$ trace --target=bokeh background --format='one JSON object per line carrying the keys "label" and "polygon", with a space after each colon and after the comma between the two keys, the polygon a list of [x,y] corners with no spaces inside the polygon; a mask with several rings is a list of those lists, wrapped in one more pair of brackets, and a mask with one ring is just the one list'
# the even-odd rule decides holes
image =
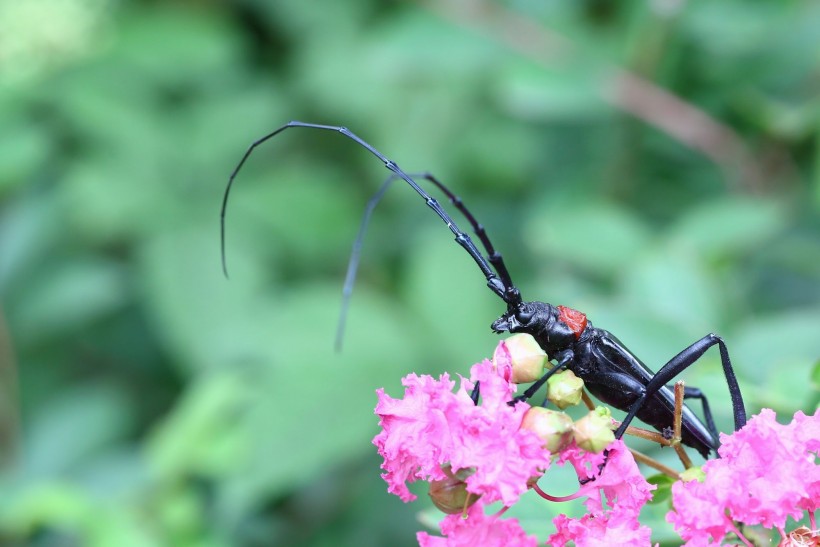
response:
{"label": "bokeh background", "polygon": [[[251,141],[290,119],[346,125],[411,172],[430,170],[452,186],[487,227],[525,296],[583,309],[596,325],[609,329],[654,368],[711,330],[726,338],[750,411],[772,406],[785,422],[796,409],[814,410],[819,397],[812,373],[820,348],[820,4],[808,1],[675,0],[551,2],[450,0],[425,3],[348,0],[337,2],[259,1],[4,0],[0,5],[0,357],[1,544],[49,546],[414,545],[416,531],[436,522],[424,493],[409,507],[386,493],[374,447],[376,387],[397,396],[405,373],[466,373],[470,364],[491,355],[497,339],[488,326],[504,309],[440,220],[403,184],[395,184],[376,211],[367,235],[342,353],[332,351],[346,263],[365,203],[387,174],[380,162],[338,134],[292,129],[258,150],[237,180],[228,214],[229,281],[220,273],[218,217],[226,178]],[[716,351],[683,375],[709,395],[721,429],[731,430],[731,410]],[[581,510],[525,498],[515,514],[544,539],[554,514]],[[676,543],[657,506],[645,515],[663,544]],[[572,477],[558,475],[544,488],[559,495],[573,491]]]}

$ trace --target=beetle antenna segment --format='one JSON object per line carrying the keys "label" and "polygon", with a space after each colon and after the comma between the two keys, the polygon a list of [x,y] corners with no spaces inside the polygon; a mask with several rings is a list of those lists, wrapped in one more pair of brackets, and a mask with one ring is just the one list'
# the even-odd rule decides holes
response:
{"label": "beetle antenna segment", "polygon": [[[347,314],[360,259],[364,236],[375,208],[384,196],[392,182],[401,177],[393,173],[383,183],[377,192],[371,197],[366,206],[357,236],[354,242],[349,260],[343,291],[343,297],[335,344],[336,352],[341,350]],[[481,242],[487,255],[488,260],[497,273],[502,283],[509,288],[515,288],[500,252],[496,251],[485,230],[463,203],[460,197],[456,196],[449,188],[429,172],[415,174],[409,174],[410,178],[427,180],[445,194],[450,202],[465,218],[470,224],[474,232]]]}
{"label": "beetle antenna segment", "polygon": [[390,175],[383,183],[379,189],[369,200],[366,206],[355,241],[352,248],[342,293],[342,301],[337,328],[335,343],[335,349],[337,352],[341,351],[346,321],[350,300],[355,282],[363,244],[363,240],[371,217],[374,210],[392,183],[398,177],[395,175]]}
{"label": "beetle antenna segment", "polygon": [[394,162],[345,127],[291,121],[252,143],[230,176],[224,194],[220,217],[221,252],[223,271],[227,277],[227,264],[225,252],[225,217],[229,195],[235,178],[255,148],[286,130],[293,127],[300,127],[325,130],[338,132],[357,143],[383,162],[386,168],[413,188],[425,201],[428,206],[444,221],[455,237],[456,242],[472,257],[484,275],[488,286],[496,294],[511,308],[521,303],[520,292],[511,284],[506,282],[510,275],[496,274],[468,235],[461,231],[452,219],[437,202]]}

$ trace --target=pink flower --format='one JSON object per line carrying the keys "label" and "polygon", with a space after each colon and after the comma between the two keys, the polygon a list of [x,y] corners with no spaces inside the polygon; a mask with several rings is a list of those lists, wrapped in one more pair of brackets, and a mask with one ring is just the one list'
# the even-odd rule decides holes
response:
{"label": "pink flower", "polygon": [[[802,440],[805,446],[805,450],[810,453],[806,456],[811,462],[812,454],[820,456],[820,409],[812,416],[807,416],[801,412],[797,412],[791,425],[794,429],[793,434],[794,438]],[[808,495],[798,503],[801,508],[809,512],[813,512],[820,508],[820,466],[815,465],[807,470],[807,474],[804,479]]]}
{"label": "pink flower", "polygon": [[[377,390],[378,402],[375,411],[380,417],[381,432],[372,440],[385,460],[381,467],[386,471],[382,476],[388,484],[388,491],[399,496],[406,503],[416,498],[406,487],[406,482],[422,479],[442,480],[445,476],[440,467],[447,461],[449,430],[447,415],[459,406],[458,395],[451,393],[455,383],[444,373],[438,382],[428,375],[420,377],[412,373],[402,380],[405,390],[405,399],[394,399],[385,394],[382,389]],[[461,404],[473,404],[469,401]]]}
{"label": "pink flower", "polygon": [[719,544],[724,536],[734,530],[734,525],[723,508],[728,504],[728,499],[732,494],[732,489],[716,485],[727,483],[727,475],[719,467],[713,474],[714,478],[710,480],[709,485],[697,481],[683,482],[678,482],[672,485],[674,511],[667,514],[666,520],[673,524],[679,535],[691,545],[708,544],[710,539]]}
{"label": "pink flower", "polygon": [[[451,392],[454,384],[445,373],[438,381],[429,376],[409,375],[402,380],[406,388],[404,399],[393,399],[379,390],[376,410],[382,430],[373,440],[384,460],[382,467],[389,491],[408,501],[415,499],[405,484],[417,480],[440,480],[445,478],[440,466],[449,462],[453,473],[465,468],[474,472],[465,480],[468,492],[483,496],[486,503],[500,500],[506,505],[513,505],[527,488],[527,480],[545,470],[549,464],[549,453],[535,434],[519,427],[524,414],[529,406],[522,402],[510,408],[509,404],[516,387],[503,377],[485,360],[471,368],[471,380],[462,380],[462,385],[456,393]],[[476,382],[480,382],[481,403],[475,405],[468,394]]]}
{"label": "pink flower", "polygon": [[[600,545],[646,546],[650,543],[651,530],[638,522],[639,511],[651,497],[651,493],[656,487],[648,483],[641,474],[632,455],[620,439],[609,445],[607,462],[600,476],[582,486],[580,493],[589,497],[584,504],[590,512],[580,519],[572,519],[562,515],[552,520],[557,530],[548,540],[549,545],[562,545],[572,540],[577,547]],[[604,461],[604,454],[593,454],[572,446],[561,453],[561,462],[570,462],[575,468],[579,478],[592,478],[598,474],[599,465]]]}
{"label": "pink flower", "polygon": [[494,547],[500,547],[513,545],[525,547],[530,546],[534,547],[538,544],[536,536],[527,536],[516,519],[502,519],[497,516],[487,516],[484,512],[484,505],[480,500],[470,508],[465,519],[460,515],[448,515],[440,524],[441,532],[446,537],[435,537],[423,532],[416,534],[420,547],[473,547],[477,546]]}
{"label": "pink flower", "polygon": [[630,511],[617,508],[599,515],[588,514],[579,519],[572,519],[561,514],[552,521],[557,531],[547,539],[548,545],[558,547],[572,541],[576,547],[597,547],[605,545],[612,546],[616,545],[626,547],[650,545],[651,529],[638,523],[637,516]]}
{"label": "pink flower", "polygon": [[[495,365],[487,360],[472,366],[469,379],[461,378],[459,389],[446,373],[438,378],[410,374],[403,379],[404,397],[395,400],[379,389],[376,410],[382,431],[372,440],[384,460],[381,467],[389,490],[406,502],[415,499],[406,484],[418,480],[455,482],[462,498],[468,492],[466,513],[448,514],[440,524],[442,538],[419,532],[417,538],[421,546],[468,546],[537,545],[537,538],[525,534],[517,520],[484,514],[486,505],[500,500],[507,508],[517,502],[532,478],[540,476],[550,465],[550,453],[536,433],[520,426],[530,406],[522,401],[510,407],[515,391],[510,349],[502,343],[496,353]],[[666,516],[689,546],[719,544],[729,532],[744,539],[736,527],[736,522],[784,530],[788,518],[799,519],[807,512],[812,516],[820,506],[820,410],[810,417],[798,412],[789,425],[777,424],[773,410],[764,410],[733,435],[721,435],[720,458],[704,463],[705,481],[676,482],[672,487],[674,509]],[[559,464],[571,463],[580,479],[589,479],[572,498],[583,496],[588,515],[575,519],[562,515],[552,521],[557,531],[547,539],[550,545],[562,545],[571,542],[578,547],[604,545],[649,546],[651,531],[637,520],[654,487],[645,480],[622,440],[612,442],[604,453],[591,453],[579,448],[575,442],[558,453]],[[475,385],[481,385],[478,405],[470,397]],[[451,508],[459,512],[463,499],[457,498]],[[554,499],[537,489],[546,499]]]}
{"label": "pink flower", "polygon": [[750,420],[744,428],[731,435],[721,435],[720,459],[708,461],[703,467],[706,477],[703,483],[695,481],[674,484],[672,489],[674,510],[667,515],[667,520],[673,524],[681,537],[692,542],[720,541],[729,532],[734,530],[733,520],[751,525],[760,524],[764,527],[783,529],[788,518],[801,519],[805,510],[814,511],[820,503],[820,467],[816,462],[820,441],[820,411],[808,417],[801,412],[796,414],[792,423],[786,426],[776,423],[773,410],[765,409]]}
{"label": "pink flower", "polygon": [[[542,446],[542,442],[534,432],[520,429],[521,422],[529,406],[523,402],[511,407],[507,404],[515,392],[515,387],[496,373],[488,360],[471,367],[471,380],[480,382],[481,404],[459,408],[464,412],[453,416],[454,451],[450,455],[450,463],[454,469],[475,468],[475,473],[466,479],[467,490],[476,494],[483,494],[485,503],[501,500],[507,506],[514,504],[522,493],[528,489],[527,482],[531,477],[539,475],[550,465],[549,452]],[[472,389],[473,383],[465,382],[461,389]]]}

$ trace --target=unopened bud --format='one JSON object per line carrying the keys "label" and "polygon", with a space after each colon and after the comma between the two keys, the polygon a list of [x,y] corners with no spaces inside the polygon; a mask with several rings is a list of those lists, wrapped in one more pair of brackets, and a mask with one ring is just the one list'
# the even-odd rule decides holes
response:
{"label": "unopened bud", "polygon": [[443,479],[431,481],[428,493],[432,501],[437,508],[443,512],[449,514],[456,514],[460,513],[477,501],[480,496],[467,492],[465,479],[473,472],[463,470],[454,475],[450,471],[449,464],[443,467],[447,477]]}
{"label": "unopened bud", "polygon": [[574,427],[574,437],[578,446],[589,452],[595,453],[599,453],[605,449],[610,443],[614,441],[613,424],[610,410],[605,407],[598,407],[593,411],[589,412],[586,416],[575,422]]}
{"label": "unopened bud", "polygon": [[583,379],[579,378],[570,370],[565,370],[555,374],[547,380],[548,390],[548,399],[561,410],[576,405],[581,401],[584,385]]}
{"label": "unopened bud", "polygon": [[499,368],[506,367],[511,367],[510,381],[517,384],[533,382],[544,374],[544,368],[548,360],[547,355],[530,334],[520,333],[504,339],[497,347],[493,359],[494,365]]}
{"label": "unopened bud", "polygon": [[699,482],[704,482],[705,478],[705,474],[701,467],[696,466],[688,469],[680,473],[680,478],[683,482],[687,482],[695,480]]}
{"label": "unopened bud", "polygon": [[525,413],[520,428],[532,431],[537,434],[543,442],[543,446],[548,449],[551,453],[556,453],[568,445],[572,438],[573,423],[571,418],[567,414],[541,407],[532,407]]}

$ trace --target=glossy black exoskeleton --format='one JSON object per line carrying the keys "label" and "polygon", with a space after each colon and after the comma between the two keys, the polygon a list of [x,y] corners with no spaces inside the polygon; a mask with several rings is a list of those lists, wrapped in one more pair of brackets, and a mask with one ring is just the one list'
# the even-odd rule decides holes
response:
{"label": "glossy black exoskeleton", "polygon": [[[460,229],[440,204],[394,162],[345,127],[332,126],[292,121],[251,144],[230,177],[224,195],[220,219],[223,266],[227,275],[225,263],[225,214],[230,191],[237,174],[256,147],[289,128],[298,127],[335,131],[356,142],[382,161],[392,174],[368,205],[360,232],[355,244],[345,287],[345,302],[350,294],[363,232],[373,208],[393,179],[401,179],[413,188],[448,226],[458,244],[467,251],[482,272],[490,289],[504,301],[507,309],[491,326],[494,332],[528,333],[533,336],[556,365],[512,402],[531,398],[550,376],[559,370],[568,369],[584,380],[586,388],[599,400],[627,413],[615,435],[620,438],[635,417],[662,432],[669,430],[674,422],[674,394],[668,383],[685,369],[693,364],[711,347],[717,344],[733,407],[735,430],[740,429],[747,421],[741,393],[723,339],[713,334],[708,334],[681,351],[654,373],[608,331],[593,327],[584,314],[570,308],[535,301],[526,303],[513,283],[500,253],[496,252],[485,231],[458,197],[432,175],[424,174],[414,177],[429,181],[443,192],[456,209],[462,213],[479,239],[486,253],[486,259],[470,237]],[[684,405],[682,419],[682,442],[694,448],[705,457],[719,446],[718,434],[706,397],[696,388],[686,387],[684,398],[701,400],[706,424]]]}

